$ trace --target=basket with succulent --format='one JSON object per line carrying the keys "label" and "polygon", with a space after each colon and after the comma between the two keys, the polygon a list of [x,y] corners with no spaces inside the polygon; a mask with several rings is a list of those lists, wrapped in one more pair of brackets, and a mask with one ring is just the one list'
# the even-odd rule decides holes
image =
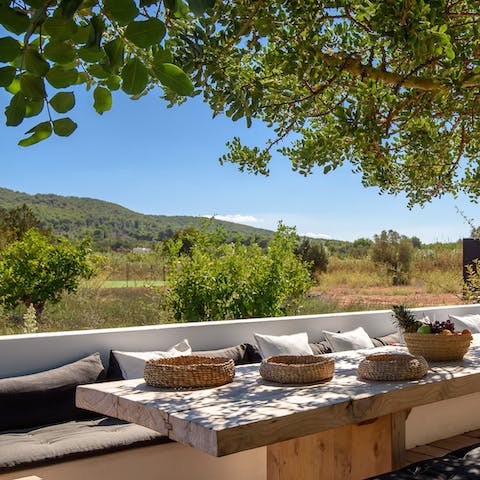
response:
{"label": "basket with succulent", "polygon": [[396,324],[403,333],[404,340],[409,351],[412,355],[419,355],[430,361],[450,361],[461,360],[467,352],[473,337],[470,330],[456,331],[454,323],[450,320],[442,321],[431,321],[428,317],[418,320],[412,311],[402,305],[394,305],[392,308]]}

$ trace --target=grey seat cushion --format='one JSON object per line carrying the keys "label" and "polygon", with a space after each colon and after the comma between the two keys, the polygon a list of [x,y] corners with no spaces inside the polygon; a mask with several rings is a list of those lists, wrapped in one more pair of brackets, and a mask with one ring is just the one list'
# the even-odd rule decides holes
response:
{"label": "grey seat cushion", "polygon": [[73,421],[36,428],[6,431],[0,432],[0,473],[18,468],[22,468],[36,464],[51,463],[74,458],[115,451],[132,447],[167,442],[171,440],[154,431],[141,426],[108,417],[93,420]]}

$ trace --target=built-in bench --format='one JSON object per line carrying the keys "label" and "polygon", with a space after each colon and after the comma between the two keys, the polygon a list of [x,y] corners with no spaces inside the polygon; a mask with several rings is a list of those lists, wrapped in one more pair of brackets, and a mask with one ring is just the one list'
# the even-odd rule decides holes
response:
{"label": "built-in bench", "polygon": [[[195,479],[227,478],[234,480],[247,477],[258,480],[265,478],[265,449],[258,449],[222,458],[214,458],[190,448],[166,440],[154,432],[139,426],[103,417],[99,418],[73,418],[68,421],[24,425],[14,429],[15,422],[0,434],[0,479],[6,480],[35,474],[46,480],[65,478],[74,480],[87,477],[123,480],[134,478],[133,472],[140,468],[142,480],[165,478],[170,480],[189,478],[195,471]],[[253,346],[253,333],[283,335],[306,331],[315,353],[323,353],[325,346],[322,331],[346,331],[362,325],[370,337],[383,337],[396,330],[390,311],[368,312],[243,320],[88,331],[64,332],[0,337],[0,378],[17,377],[60,367],[98,352],[106,372],[110,366],[110,379],[113,371],[110,359],[112,350],[135,351],[164,350],[186,337],[195,351],[210,353],[214,350],[232,346],[243,347],[235,351],[244,353],[243,363],[258,361],[259,357]],[[407,421],[407,448],[475,428],[480,428],[480,419],[465,418],[465,412],[478,404],[479,395],[462,398],[460,409],[446,402],[437,409],[422,411],[423,406],[412,410],[411,417],[414,421]],[[480,312],[479,305],[417,309],[419,316],[428,315],[431,319],[445,320],[449,314],[462,315]],[[447,411],[451,422],[439,422],[437,413]],[[90,379],[83,383],[106,380],[100,375],[94,380]],[[422,417],[422,427],[418,428],[417,415]],[[0,386],[0,413],[2,399]]]}

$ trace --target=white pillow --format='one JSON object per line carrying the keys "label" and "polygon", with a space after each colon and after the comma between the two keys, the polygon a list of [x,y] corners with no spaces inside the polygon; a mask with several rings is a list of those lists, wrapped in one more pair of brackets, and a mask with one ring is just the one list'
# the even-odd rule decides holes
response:
{"label": "white pillow", "polygon": [[296,334],[276,336],[254,333],[254,337],[261,355],[263,359],[278,355],[313,355],[313,352],[308,342],[308,337],[307,333],[304,332]]}
{"label": "white pillow", "polygon": [[180,356],[191,355],[192,350],[187,339],[185,339],[165,351],[130,352],[122,351],[112,351],[117,361],[122,372],[123,378],[127,380],[137,378],[142,378],[144,374],[144,370],[147,360],[178,357]]}
{"label": "white pillow", "polygon": [[473,333],[480,333],[480,314],[469,314],[471,315],[459,316],[453,315],[449,315],[449,317],[453,322],[455,326],[455,331],[461,331],[465,329],[469,329]]}
{"label": "white pillow", "polygon": [[375,346],[363,327],[357,327],[356,329],[340,333],[325,331],[322,332],[326,338],[333,352],[338,352],[350,350],[365,349],[374,348]]}

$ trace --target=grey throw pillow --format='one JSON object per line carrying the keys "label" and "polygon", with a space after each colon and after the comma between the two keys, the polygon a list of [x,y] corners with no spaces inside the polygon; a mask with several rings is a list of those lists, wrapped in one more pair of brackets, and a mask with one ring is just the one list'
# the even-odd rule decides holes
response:
{"label": "grey throw pillow", "polygon": [[104,379],[105,370],[98,352],[78,361],[50,370],[23,376],[0,379],[0,430],[5,430],[32,427],[79,419],[92,418],[98,415],[75,407],[75,392],[78,385],[98,382]]}

